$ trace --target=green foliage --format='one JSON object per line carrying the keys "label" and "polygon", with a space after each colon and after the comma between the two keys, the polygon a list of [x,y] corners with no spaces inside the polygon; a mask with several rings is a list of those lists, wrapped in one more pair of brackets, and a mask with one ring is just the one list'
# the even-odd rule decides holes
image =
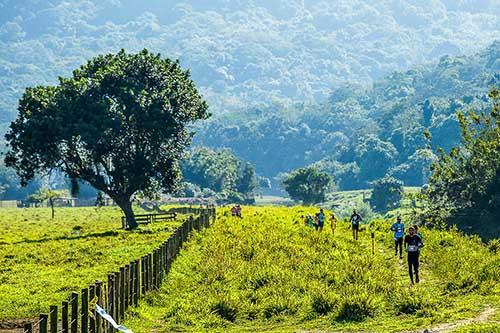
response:
{"label": "green foliage", "polygon": [[[363,85],[394,71],[437,60],[444,55],[470,54],[499,37],[495,25],[485,25],[484,22],[496,22],[499,5],[494,1],[471,2],[467,1],[415,2],[407,0],[396,3],[386,0],[376,3],[364,0],[351,1],[340,7],[335,3],[288,1],[281,0],[248,2],[213,1],[208,3],[190,0],[172,2],[158,1],[133,3],[73,1],[71,7],[61,0],[47,2],[3,0],[0,30],[0,110],[4,110],[3,119],[13,117],[15,102],[20,96],[22,87],[51,83],[54,77],[68,74],[77,65],[95,55],[123,48],[135,51],[144,44],[157,52],[180,58],[183,64],[192,69],[194,80],[202,87],[209,102],[221,111],[232,110],[273,100],[285,103],[308,101],[327,97],[330,90],[346,81]],[[465,89],[462,79],[474,80],[474,63],[461,70],[442,68],[442,77],[435,81],[440,89]],[[405,97],[415,90],[410,79],[402,78],[397,85],[384,92],[388,97]],[[486,60],[492,69],[498,66],[498,57],[493,54]],[[351,91],[340,88],[336,98],[353,97]]]}
{"label": "green foliage", "polygon": [[54,200],[54,199],[63,197],[68,196],[68,192],[64,190],[53,190],[45,188],[41,188],[43,189],[40,189],[36,192],[28,197],[28,201],[30,202],[37,203],[41,203],[48,200]]}
{"label": "green foliage", "polygon": [[394,162],[397,158],[397,151],[391,143],[383,141],[372,135],[361,138],[357,144],[354,152],[356,161],[360,167],[361,171],[361,178],[370,181],[383,177],[387,171],[392,167]]}
{"label": "green foliage", "polygon": [[[405,72],[397,72],[378,79],[371,88],[347,84],[333,89],[327,102],[320,104],[311,103],[291,106],[275,105],[252,108],[243,113],[235,113],[231,115],[217,115],[200,130],[194,140],[195,143],[212,147],[229,147],[240,157],[253,163],[258,173],[271,179],[282,173],[309,165],[314,165],[332,175],[340,189],[346,190],[366,188],[369,182],[388,175],[403,180],[406,186],[420,186],[428,181],[430,164],[435,158],[433,150],[439,146],[448,151],[460,143],[460,126],[456,113],[462,109],[473,108],[486,112],[492,105],[485,96],[489,85],[500,77],[498,64],[494,59],[500,48],[500,43],[496,42],[480,53],[471,56],[445,57],[438,63],[412,69]],[[433,135],[432,145],[428,146],[424,136],[424,131]]]}
{"label": "green foliage", "polygon": [[[150,49],[180,60],[183,65],[191,69],[192,77],[217,116],[211,125],[197,128],[196,143],[214,148],[230,148],[241,158],[255,164],[257,173],[271,179],[280,173],[306,166],[327,158],[352,166],[343,179],[332,174],[342,189],[358,189],[394,168],[392,175],[410,185],[420,185],[426,182],[427,164],[410,158],[424,144],[421,134],[427,127],[434,136],[436,145],[450,148],[459,143],[459,125],[454,113],[463,106],[476,105],[483,109],[485,90],[499,70],[499,46],[497,28],[483,22],[496,22],[499,5],[494,0],[475,3],[464,1],[418,2],[406,0],[397,2],[356,0],[340,5],[333,2],[307,2],[281,0],[248,2],[215,1],[202,3],[194,0],[141,2],[95,1],[73,1],[71,7],[64,1],[6,0],[2,2],[0,28],[0,133],[5,133],[7,124],[16,117],[16,105],[25,87],[56,84],[56,77],[71,75],[72,70],[94,56],[123,48],[136,53],[145,45]],[[353,166],[358,137],[373,135],[396,148],[397,153],[388,169],[378,168],[373,176],[367,164]]]}
{"label": "green foliage", "polygon": [[115,207],[103,207],[99,209],[91,208],[60,208],[54,219],[50,219],[50,208],[6,209],[0,210],[0,280],[0,320],[10,320],[28,318],[33,318],[48,311],[50,305],[59,304],[70,296],[72,291],[78,291],[97,280],[106,281],[107,273],[115,271],[121,266],[148,253],[167,239],[174,229],[180,225],[180,221],[168,222],[159,222],[152,225],[142,226],[134,232],[126,232],[118,228],[121,215],[120,210]]}
{"label": "green foliage", "polygon": [[0,198],[3,200],[23,200],[25,199],[39,189],[41,185],[40,178],[35,178],[25,186],[21,186],[21,183],[14,170],[6,167],[5,167],[3,160],[0,164]]}
{"label": "green foliage", "polygon": [[306,205],[325,201],[326,193],[329,189],[332,181],[330,176],[326,173],[319,171],[313,167],[301,168],[294,171],[283,180],[284,189],[285,189],[293,200],[301,200]]}
{"label": "green foliage", "polygon": [[187,158],[181,162],[181,168],[183,177],[186,181],[197,185],[203,190],[210,190],[215,193],[219,193],[224,196],[221,200],[235,202],[247,202],[252,201],[258,186],[257,179],[253,165],[238,158],[229,149],[219,150],[213,150],[203,147],[199,147],[190,152]]}
{"label": "green foliage", "polygon": [[363,286],[352,286],[353,290],[350,290],[344,295],[342,304],[340,306],[339,312],[335,319],[339,321],[353,321],[357,322],[362,321],[369,317],[373,317],[377,308],[375,296],[366,291],[358,290],[364,288]]}
{"label": "green foliage", "polygon": [[373,209],[377,211],[382,212],[392,209],[400,205],[400,203],[403,197],[403,182],[399,180],[392,177],[386,177],[376,181],[372,183],[373,188],[370,200],[370,204]]}
{"label": "green foliage", "polygon": [[490,91],[490,97],[494,105],[490,113],[480,113],[471,111],[467,114],[459,113],[458,118],[460,123],[462,139],[462,146],[453,148],[448,154],[441,150],[439,158],[432,166],[432,172],[427,193],[430,203],[427,215],[432,220],[444,220],[452,224],[457,224],[463,229],[470,232],[476,232],[488,239],[500,236],[500,224],[498,224],[500,207],[500,92],[496,88]]}
{"label": "green foliage", "polygon": [[178,173],[177,163],[184,149],[189,145],[191,137],[187,128],[195,120],[208,118],[207,105],[197,91],[188,71],[182,69],[179,64],[144,50],[136,54],[129,54],[122,50],[116,54],[100,55],[73,72],[72,78],[60,78],[58,86],[40,86],[27,89],[19,103],[19,114],[6,137],[9,143],[9,151],[5,159],[6,165],[15,168],[23,184],[34,178],[35,174],[60,168],[71,179],[81,179],[111,197],[123,210],[131,227],[137,226],[131,208],[131,197],[139,191],[149,194],[153,193],[159,188],[166,192],[175,189]]}

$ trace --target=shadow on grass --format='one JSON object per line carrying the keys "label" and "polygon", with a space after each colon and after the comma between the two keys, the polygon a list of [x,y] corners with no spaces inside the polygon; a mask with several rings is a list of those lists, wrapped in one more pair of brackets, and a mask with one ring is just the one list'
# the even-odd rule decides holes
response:
{"label": "shadow on grass", "polygon": [[26,239],[18,241],[12,242],[0,242],[1,245],[12,245],[28,243],[43,243],[51,241],[70,240],[88,239],[93,238],[111,237],[119,235],[119,231],[112,230],[108,231],[95,233],[91,233],[80,235],[69,235],[50,238],[30,239]]}
{"label": "shadow on grass", "polygon": [[139,234],[152,234],[160,232],[169,231],[175,230],[177,226],[168,226],[161,229],[156,230],[146,229],[136,229],[132,231],[124,231],[110,230],[102,232],[98,232],[82,234],[76,234],[60,236],[51,238],[47,237],[38,239],[24,239],[19,241],[11,242],[0,241],[0,245],[13,245],[20,244],[39,243],[43,243],[52,241],[71,240],[76,240],[96,238],[112,237],[116,237],[122,233]]}

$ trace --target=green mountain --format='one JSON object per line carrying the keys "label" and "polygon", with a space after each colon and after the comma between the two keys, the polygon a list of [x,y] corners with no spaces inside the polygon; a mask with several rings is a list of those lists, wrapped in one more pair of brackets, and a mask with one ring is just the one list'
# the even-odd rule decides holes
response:
{"label": "green mountain", "polygon": [[213,112],[227,111],[270,102],[290,103],[295,101],[310,102],[326,98],[333,87],[345,82],[355,82],[365,85],[395,70],[402,70],[437,59],[445,54],[470,54],[485,47],[498,37],[500,4],[496,1],[438,0],[434,1],[388,0],[374,2],[366,0],[342,1],[276,0],[229,1],[117,0],[79,0],[70,2],[61,0],[1,0],[0,5],[0,121],[13,119],[17,100],[25,87],[40,84],[54,83],[58,76],[65,75],[94,55],[124,48],[131,52],[146,48],[172,58],[179,58],[182,64],[190,68],[194,78],[211,104]]}
{"label": "green mountain", "polygon": [[[433,151],[440,146],[447,151],[460,144],[459,124],[456,113],[468,109],[489,112],[491,104],[487,96],[490,86],[500,86],[500,42],[496,41],[484,50],[472,56],[444,56],[436,64],[418,67],[404,72],[395,72],[377,81],[369,88],[351,84],[333,90],[326,103],[290,107],[276,106],[252,109],[246,112],[217,116],[199,131],[196,142],[204,145],[232,148],[237,155],[254,163],[258,173],[271,178],[311,163],[331,173],[340,189],[354,189],[369,186],[370,182],[387,175],[401,179],[408,185],[421,185],[427,181],[429,163],[435,158]],[[432,136],[432,149],[428,149],[424,134],[427,129]]]}
{"label": "green mountain", "polygon": [[193,1],[82,0],[69,2],[60,0],[0,0],[0,132],[2,136],[11,120],[15,117],[17,101],[26,87],[42,84],[54,84],[59,76],[66,76],[94,55],[124,48],[130,51],[146,48],[172,58],[179,58],[183,66],[190,68],[193,78],[210,105],[214,118],[198,130],[196,144],[217,148],[230,147],[236,155],[254,163],[259,174],[278,181],[281,173],[314,163],[332,174],[338,186],[343,189],[366,187],[369,182],[388,174],[404,180],[407,185],[421,185],[426,179],[431,152],[424,150],[423,130],[427,128],[433,134],[435,144],[448,149],[458,142],[458,125],[454,112],[466,106],[488,109],[486,94],[494,76],[499,70],[500,42],[494,42],[500,28],[500,3],[493,1],[379,1],[375,3],[366,0],[344,1],[267,0],[239,1],[218,0],[209,2]]}

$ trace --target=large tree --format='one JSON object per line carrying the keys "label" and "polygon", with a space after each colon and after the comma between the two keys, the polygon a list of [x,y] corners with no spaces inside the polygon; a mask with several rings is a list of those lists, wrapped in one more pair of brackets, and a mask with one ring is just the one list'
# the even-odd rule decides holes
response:
{"label": "large tree", "polygon": [[427,214],[429,219],[435,221],[444,220],[457,225],[465,230],[478,233],[486,239],[491,238],[497,238],[500,234],[500,95],[500,91],[496,88],[491,90],[490,95],[493,104],[493,108],[489,114],[470,111],[468,114],[459,113],[458,118],[461,128],[462,145],[454,148],[447,154],[444,150],[440,151],[438,160],[433,163],[431,168],[432,172],[429,183],[429,187],[426,192],[430,201]]}
{"label": "large tree", "polygon": [[300,168],[292,172],[283,182],[283,184],[285,189],[293,200],[302,200],[305,205],[322,202],[325,201],[327,191],[331,185],[332,181],[331,177],[327,173],[319,171],[316,167],[307,167],[305,168]]}
{"label": "large tree", "polygon": [[173,190],[179,177],[178,161],[186,147],[190,144],[192,136],[188,128],[189,124],[208,117],[207,105],[198,92],[187,70],[183,70],[177,61],[162,58],[145,50],[135,54],[129,54],[122,50],[118,53],[95,57],[79,69],[75,70],[71,78],[60,78],[58,86],[41,86],[27,89],[20,101],[18,118],[12,123],[6,138],[9,143],[9,149],[4,162],[15,170],[25,184],[38,173],[59,169],[66,173],[71,179],[81,179],[111,197],[124,212],[129,226],[133,228],[137,226],[131,204],[131,197],[140,190],[147,194],[159,190],[166,192]]}
{"label": "large tree", "polygon": [[380,212],[386,211],[399,205],[403,197],[403,193],[404,191],[403,186],[403,182],[395,178],[391,177],[385,177],[383,178],[372,182],[373,187],[371,196],[370,200],[370,204],[373,210]]}

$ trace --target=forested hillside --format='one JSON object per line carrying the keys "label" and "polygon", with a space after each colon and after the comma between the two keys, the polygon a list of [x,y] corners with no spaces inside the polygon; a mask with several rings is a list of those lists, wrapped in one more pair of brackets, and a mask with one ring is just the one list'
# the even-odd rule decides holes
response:
{"label": "forested hillside", "polygon": [[[276,189],[282,173],[313,163],[331,174],[340,190],[366,187],[373,180],[389,175],[404,180],[406,185],[419,185],[426,181],[428,165],[434,154],[426,148],[422,133],[427,128],[433,136],[434,145],[448,149],[458,143],[459,133],[455,112],[465,106],[488,110],[487,92],[500,68],[500,44],[498,40],[500,3],[496,1],[372,1],[293,1],[275,0],[233,1],[221,0],[206,2],[190,0],[179,1],[85,0],[74,1],[0,0],[0,135],[2,139],[8,124],[16,115],[17,102],[26,87],[57,82],[57,76],[66,76],[94,55],[125,49],[130,52],[145,48],[171,58],[179,58],[182,66],[189,68],[196,84],[209,103],[214,118],[197,131],[196,144],[213,148],[231,148],[235,155],[254,164],[257,173],[270,179]],[[10,179],[12,175],[5,171],[1,177]]]}
{"label": "forested hillside", "polygon": [[[447,151],[460,143],[460,132],[456,112],[461,110],[474,109],[478,111],[487,111],[491,109],[491,102],[488,98],[489,87],[500,84],[500,43],[498,41],[474,56],[444,56],[436,64],[418,67],[402,72],[395,72],[377,81],[368,89],[358,85],[350,84],[334,89],[326,103],[288,107],[278,106],[252,109],[240,114],[216,116],[200,132],[196,138],[197,143],[217,147],[230,147],[240,156],[255,163],[257,172],[267,177],[276,177],[280,174],[308,164],[313,164],[333,175],[334,180],[341,189],[353,189],[367,187],[370,182],[385,176],[393,176],[404,181],[406,185],[420,185],[426,182],[429,164],[435,157],[433,151],[440,146]],[[432,135],[432,147],[429,147],[424,135],[425,130]]]}
{"label": "forested hillside", "polygon": [[364,86],[394,70],[403,70],[428,61],[436,61],[444,54],[470,54],[485,47],[498,37],[500,4],[496,1],[439,0],[433,1],[391,0],[375,1],[362,0],[346,1],[275,0],[232,1],[158,0],[143,1],[127,0],[81,0],[75,1],[53,0],[0,0],[0,121],[13,119],[17,100],[25,87],[40,84],[54,83],[58,76],[68,74],[94,55],[117,51],[122,48],[132,52],[146,47],[165,56],[180,59],[182,65],[191,69],[194,78],[215,112],[274,102],[313,101],[326,98],[333,87],[345,82],[356,82]]}

